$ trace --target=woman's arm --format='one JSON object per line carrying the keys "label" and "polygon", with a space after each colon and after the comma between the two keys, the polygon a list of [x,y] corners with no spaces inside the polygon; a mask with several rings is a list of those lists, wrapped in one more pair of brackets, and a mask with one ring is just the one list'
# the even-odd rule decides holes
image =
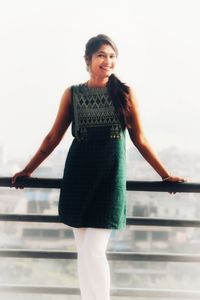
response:
{"label": "woman's arm", "polygon": [[131,128],[128,128],[130,138],[139,151],[142,155],[161,177],[164,181],[166,179],[172,181],[186,181],[182,177],[172,176],[166,168],[161,162],[152,148],[147,139],[145,136],[141,123],[138,106],[137,101],[134,94],[132,89],[130,89],[130,94],[129,92],[131,108],[130,109],[130,120]]}
{"label": "woman's arm", "polygon": [[60,142],[64,135],[71,122],[72,118],[71,113],[71,107],[72,103],[71,98],[72,98],[71,93],[71,88],[67,88],[64,92],[62,96],[57,114],[56,118],[53,125],[51,129],[44,139],[41,145],[33,157],[30,161],[21,172],[16,173],[12,178],[13,185],[18,177],[26,176],[30,176],[33,171],[44,161]]}

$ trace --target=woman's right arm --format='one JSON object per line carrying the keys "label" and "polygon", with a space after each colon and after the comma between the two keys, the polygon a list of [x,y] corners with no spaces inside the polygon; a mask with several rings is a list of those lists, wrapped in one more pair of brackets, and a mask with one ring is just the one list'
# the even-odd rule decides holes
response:
{"label": "woman's right arm", "polygon": [[34,170],[43,162],[56,147],[60,142],[64,135],[71,122],[72,118],[72,101],[71,88],[67,88],[64,92],[62,96],[57,114],[56,118],[52,127],[48,134],[47,134],[39,148],[33,157],[23,170],[15,174],[12,178],[12,184],[15,184],[17,178],[22,177],[29,177]]}

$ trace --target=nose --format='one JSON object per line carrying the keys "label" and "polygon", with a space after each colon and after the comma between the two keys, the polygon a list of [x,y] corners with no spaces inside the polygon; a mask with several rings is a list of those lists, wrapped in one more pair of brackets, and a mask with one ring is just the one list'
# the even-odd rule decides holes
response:
{"label": "nose", "polygon": [[112,62],[112,59],[108,56],[105,57],[105,62],[106,66],[111,66]]}

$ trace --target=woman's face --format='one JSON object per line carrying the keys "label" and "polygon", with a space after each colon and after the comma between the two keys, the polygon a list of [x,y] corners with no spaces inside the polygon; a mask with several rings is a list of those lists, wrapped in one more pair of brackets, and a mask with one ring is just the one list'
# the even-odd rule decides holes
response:
{"label": "woman's face", "polygon": [[109,77],[112,74],[116,64],[117,60],[116,54],[112,47],[110,45],[104,44],[98,50],[98,51],[93,54],[89,63],[89,71],[91,75],[96,77],[103,78]]}

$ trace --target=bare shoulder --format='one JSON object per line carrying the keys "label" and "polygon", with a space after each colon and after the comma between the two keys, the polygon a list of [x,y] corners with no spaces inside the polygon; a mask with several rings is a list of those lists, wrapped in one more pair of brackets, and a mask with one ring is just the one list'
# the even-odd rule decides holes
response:
{"label": "bare shoulder", "polygon": [[64,132],[65,132],[72,120],[72,96],[71,87],[67,87],[63,92],[61,97],[59,106],[58,110],[57,115],[52,128],[51,131],[52,134],[58,136],[62,136]]}
{"label": "bare shoulder", "polygon": [[69,106],[67,105],[71,105],[72,99],[72,87],[70,86],[71,87],[67,87],[63,92],[61,99],[61,104],[65,105]]}
{"label": "bare shoulder", "polygon": [[133,86],[130,86],[129,89],[129,100],[131,105],[133,106],[137,106],[138,104],[138,102],[135,89]]}

